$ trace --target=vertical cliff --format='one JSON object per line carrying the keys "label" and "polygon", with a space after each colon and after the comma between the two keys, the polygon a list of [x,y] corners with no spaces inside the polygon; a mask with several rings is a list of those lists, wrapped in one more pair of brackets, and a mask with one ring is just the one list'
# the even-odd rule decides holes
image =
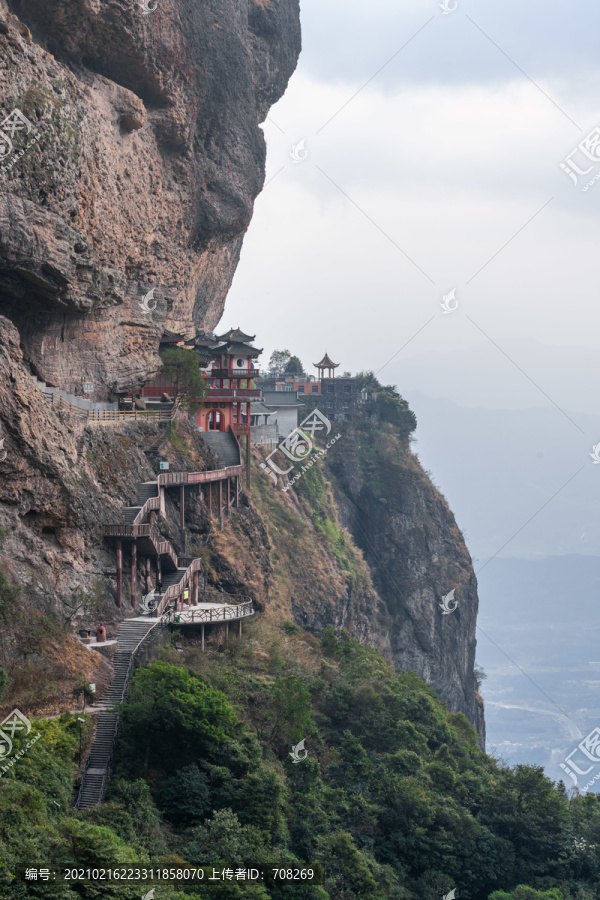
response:
{"label": "vertical cliff", "polygon": [[[94,400],[137,386],[156,369],[158,341],[164,326],[191,334],[195,327],[212,329],[219,321],[257,195],[264,182],[265,143],[260,124],[288,84],[300,51],[299,0],[214,0],[209,4],[190,0],[154,0],[145,4],[131,0],[0,0],[0,89],[5,117],[17,110],[25,117],[12,135],[12,150],[0,134],[0,310],[18,326],[26,360],[45,381],[81,395],[84,381],[94,383]],[[153,287],[156,310],[149,316],[139,306],[141,298]]]}
{"label": "vertical cliff", "polygon": [[[483,745],[485,733],[483,706],[474,678],[476,640],[475,636],[478,607],[477,585],[469,553],[451,510],[411,452],[409,442],[390,424],[375,425],[359,420],[353,424],[345,423],[340,427],[343,435],[326,457],[333,480],[340,521],[348,527],[368,564],[376,590],[384,603],[390,618],[389,641],[394,665],[398,671],[413,671],[433,686],[441,698],[447,701],[451,710],[463,712],[475,726]],[[443,612],[442,601],[452,590],[454,595],[446,604],[450,612]]]}
{"label": "vertical cliff", "polygon": [[[265,144],[260,124],[285,89],[300,51],[299,0],[102,0],[0,0],[0,84],[4,106],[0,130],[0,429],[6,454],[0,478],[0,528],[4,529],[0,568],[24,589],[23,602],[39,610],[60,610],[95,581],[109,621],[114,617],[114,561],[99,528],[134,494],[136,483],[154,475],[143,451],[160,437],[150,426],[96,432],[51,411],[29,378],[31,369],[47,382],[79,395],[91,383],[90,399],[102,400],[141,385],[158,367],[158,340],[165,327],[187,333],[215,327],[221,316],[255,200],[264,180]],[[344,425],[343,436],[325,462],[288,494],[274,488],[257,469],[254,496],[207,548],[207,564],[216,587],[251,594],[259,607],[315,630],[332,624],[375,646],[401,670],[413,670],[432,684],[453,710],[463,711],[483,734],[483,718],[473,679],[477,594],[469,557],[450,511],[411,455],[406,439],[391,424],[380,428],[357,422]],[[190,508],[188,528],[169,537],[183,549],[206,540],[207,516],[201,505]],[[459,606],[444,616],[438,603],[453,589]],[[192,457],[204,459],[200,436],[190,436]],[[139,303],[151,289],[157,306],[149,315]]]}

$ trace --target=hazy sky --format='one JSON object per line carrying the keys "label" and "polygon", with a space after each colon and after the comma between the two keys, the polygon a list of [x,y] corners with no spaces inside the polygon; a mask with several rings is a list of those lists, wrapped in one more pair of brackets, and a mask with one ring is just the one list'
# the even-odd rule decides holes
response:
{"label": "hazy sky", "polygon": [[[367,7],[359,1],[302,0],[303,53],[287,92],[263,125],[268,145],[267,184],[259,198],[221,326],[239,325],[256,332],[265,365],[272,348],[289,347],[308,366],[326,350],[347,369],[379,369],[410,340],[380,376],[401,385],[410,358],[464,357],[478,388],[477,398],[440,383],[438,393],[465,403],[479,403],[487,381],[496,383],[495,405],[546,404],[511,363],[516,346],[519,366],[528,374],[528,345],[532,347],[533,380],[542,382],[553,373],[553,347],[589,349],[584,358],[592,360],[600,323],[598,277],[600,180],[586,192],[580,190],[600,169],[600,149],[590,142],[591,159],[578,152],[573,162],[592,171],[575,186],[559,165],[600,123],[600,66],[597,43],[600,9],[590,2],[541,2],[459,0],[456,10],[445,15],[436,0],[376,0]],[[588,402],[578,402],[578,387],[587,374],[567,364],[560,403],[591,410]],[[507,372],[506,390],[485,362],[496,357]],[[445,315],[439,303],[454,288],[459,306]],[[295,163],[289,152],[304,139],[307,157]],[[578,351],[568,350],[577,367]],[[595,366],[586,376],[595,381]]]}
{"label": "hazy sky", "polygon": [[[267,185],[259,198],[222,324],[255,330],[265,365],[272,349],[288,347],[309,366],[327,350],[344,368],[381,370],[383,383],[395,382],[416,409],[420,421],[415,448],[450,501],[473,555],[537,556],[598,552],[599,529],[592,502],[600,469],[590,458],[598,414],[599,255],[600,156],[592,139],[588,157],[576,153],[572,161],[593,171],[576,186],[559,166],[600,123],[600,7],[590,1],[458,0],[455,11],[444,15],[437,0],[302,0],[304,50],[289,89],[264,125],[268,148]],[[531,669],[544,694],[523,676],[510,680],[512,711],[491,715],[490,739],[517,746],[522,737],[522,711],[543,704],[559,690],[549,675]],[[544,747],[544,716],[531,720],[528,738]],[[522,647],[491,629],[527,668],[532,661]],[[497,610],[483,578],[480,595],[483,617]],[[458,308],[444,315],[439,302],[454,288]],[[308,157],[294,164],[289,151],[304,138]],[[488,665],[490,647],[480,633],[478,658]],[[564,735],[556,724],[548,746],[562,746]],[[512,599],[529,603],[526,585]],[[477,412],[505,407],[517,412],[498,414]],[[599,180],[587,192],[580,189],[597,173]],[[483,573],[493,582],[495,561]],[[471,409],[458,411],[446,400]],[[582,703],[575,693],[568,706]]]}

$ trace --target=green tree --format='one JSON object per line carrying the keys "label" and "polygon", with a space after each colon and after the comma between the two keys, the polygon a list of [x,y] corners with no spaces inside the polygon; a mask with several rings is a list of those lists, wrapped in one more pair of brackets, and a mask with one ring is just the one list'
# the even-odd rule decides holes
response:
{"label": "green tree", "polygon": [[539,891],[524,885],[520,885],[510,892],[496,891],[489,896],[489,900],[563,900],[563,893],[558,889],[553,889],[546,891]]}
{"label": "green tree", "polygon": [[167,349],[162,354],[163,367],[162,374],[173,381],[174,389],[174,394],[190,415],[197,414],[200,406],[200,401],[206,396],[207,384],[200,371],[198,356],[196,351],[183,348]]}
{"label": "green tree", "polygon": [[209,791],[207,779],[194,762],[176,772],[173,776],[165,781],[159,792],[159,805],[165,817],[175,825],[184,825],[188,826],[200,824],[209,808]]}
{"label": "green tree", "polygon": [[356,374],[357,390],[376,394],[382,421],[395,425],[406,437],[417,428],[416,416],[409,407],[407,401],[403,399],[394,385],[382,385],[376,377],[373,371],[363,371]]}
{"label": "green tree", "polygon": [[302,681],[295,676],[291,675],[283,678],[277,677],[271,691],[271,708],[269,717],[272,723],[272,728],[269,740],[273,745],[278,744],[283,740],[298,740],[313,726],[311,714],[312,706],[310,693]]}
{"label": "green tree", "polygon": [[142,757],[145,770],[153,765],[170,773],[174,763],[190,762],[212,752],[221,744],[228,741],[236,728],[237,719],[224,694],[204,682],[190,672],[159,660],[138,671],[134,678],[129,698],[123,709],[122,722],[124,751],[120,758],[122,765],[127,765],[127,746]]}
{"label": "green tree", "polygon": [[290,351],[286,349],[287,350],[274,350],[270,358],[268,366],[268,370],[271,375],[275,375],[284,372],[286,366],[292,357]]}
{"label": "green tree", "polygon": [[284,370],[285,374],[300,375],[304,375],[304,368],[302,363],[298,356],[292,354],[285,365]]}

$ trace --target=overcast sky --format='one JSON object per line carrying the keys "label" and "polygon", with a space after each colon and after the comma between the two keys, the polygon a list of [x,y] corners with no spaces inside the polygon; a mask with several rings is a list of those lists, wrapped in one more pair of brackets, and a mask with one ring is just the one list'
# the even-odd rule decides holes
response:
{"label": "overcast sky", "polygon": [[[437,393],[467,405],[480,403],[488,382],[495,385],[494,404],[507,407],[548,402],[514,366],[515,362],[547,393],[563,388],[559,403],[593,412],[595,367],[588,372],[600,325],[598,274],[600,180],[586,192],[580,189],[600,170],[600,162],[578,154],[572,160],[581,168],[594,167],[576,186],[559,166],[600,122],[599,8],[589,1],[541,2],[459,0],[456,10],[444,15],[437,0],[375,0],[367,7],[357,0],[302,0],[303,54],[286,94],[263,125],[268,145],[267,183],[258,201],[221,326],[239,325],[256,333],[265,365],[274,347],[296,351],[307,367],[327,351],[345,370],[382,369],[381,378],[402,388],[412,361],[445,359],[438,382],[452,357],[471,367],[476,396],[469,396],[468,378],[440,385]],[[440,307],[442,296],[454,289],[459,308],[445,315]],[[289,153],[304,139],[307,157],[295,163]],[[557,346],[565,368],[551,385]]]}

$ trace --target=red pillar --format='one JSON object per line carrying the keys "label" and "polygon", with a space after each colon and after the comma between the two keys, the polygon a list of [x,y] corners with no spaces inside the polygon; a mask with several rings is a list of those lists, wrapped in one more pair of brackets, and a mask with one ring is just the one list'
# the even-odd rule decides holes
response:
{"label": "red pillar", "polygon": [[198,605],[198,593],[199,587],[198,583],[199,575],[198,571],[194,571],[193,574],[193,592],[192,590],[193,605],[196,606]]}
{"label": "red pillar", "polygon": [[132,543],[131,554],[131,604],[134,609],[136,607],[137,595],[137,543],[134,539]]}
{"label": "red pillar", "polygon": [[145,571],[146,589],[146,593],[149,593],[151,589],[151,569],[150,558],[146,556],[145,563]]}
{"label": "red pillar", "polygon": [[223,483],[222,479],[220,480],[219,481],[219,508],[218,512],[220,517],[222,516],[223,504]]}
{"label": "red pillar", "polygon": [[120,609],[122,605],[122,567],[123,569],[122,560],[122,541],[118,539],[117,544],[117,583],[118,605]]}
{"label": "red pillar", "polygon": [[185,513],[185,490],[183,484],[180,487],[180,527],[182,528],[184,527]]}
{"label": "red pillar", "polygon": [[231,479],[227,478],[225,482],[226,488],[226,507],[228,513],[230,509],[230,493]]}

